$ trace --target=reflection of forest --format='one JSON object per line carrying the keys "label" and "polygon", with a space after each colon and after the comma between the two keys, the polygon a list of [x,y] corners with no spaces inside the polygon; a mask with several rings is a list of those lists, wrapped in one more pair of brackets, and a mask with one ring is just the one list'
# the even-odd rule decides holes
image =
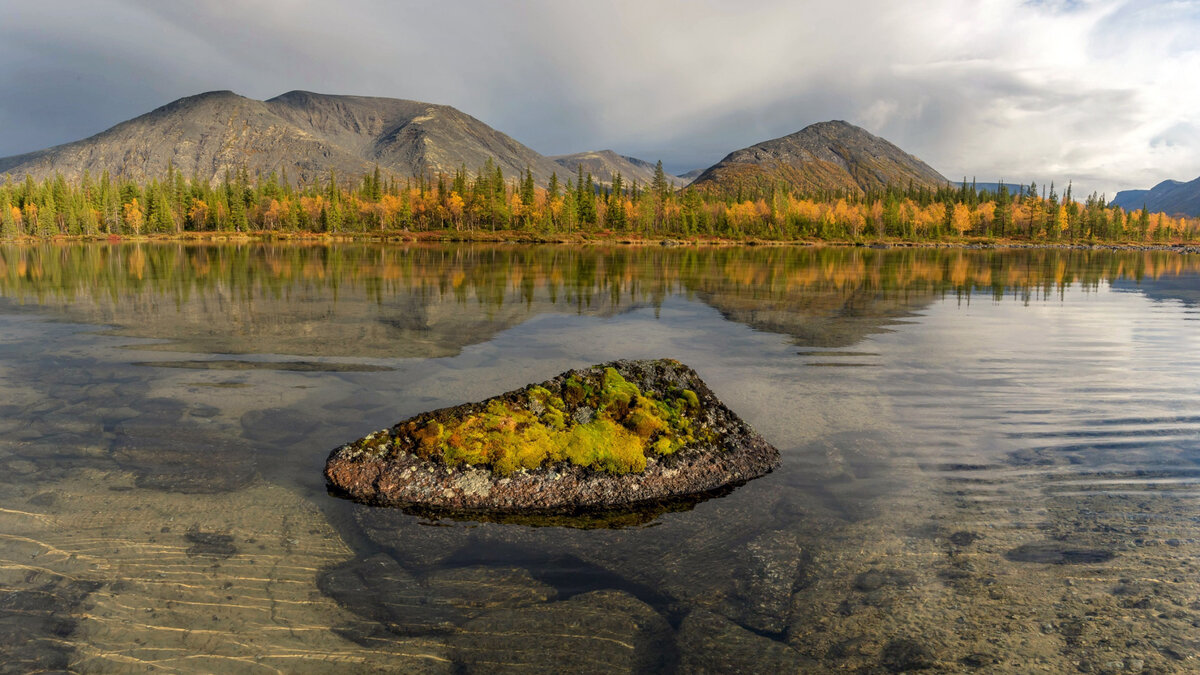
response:
{"label": "reflection of forest", "polygon": [[1137,281],[1123,279],[1114,281],[1112,286],[1115,290],[1123,292],[1137,292],[1152,300],[1160,301],[1173,300],[1192,306],[1200,306],[1200,284],[1196,273],[1185,273],[1184,274],[1165,276]]}
{"label": "reflection of forest", "polygon": [[946,294],[984,293],[1023,300],[1051,295],[1068,283],[1096,286],[1103,281],[1158,279],[1200,270],[1200,259],[1167,252],[1048,250],[987,251],[954,249],[877,250],[854,248],[736,247],[612,248],[608,247],[430,246],[253,244],[231,245],[170,243],[143,245],[102,244],[15,246],[0,247],[0,294],[18,302],[55,307],[71,320],[114,325],[119,333],[134,336],[176,336],[173,348],[206,352],[421,357],[447,356],[537,315],[550,312],[605,316],[642,306],[657,306],[667,295],[682,294],[705,302],[733,321],[794,337],[800,344],[844,347]]}

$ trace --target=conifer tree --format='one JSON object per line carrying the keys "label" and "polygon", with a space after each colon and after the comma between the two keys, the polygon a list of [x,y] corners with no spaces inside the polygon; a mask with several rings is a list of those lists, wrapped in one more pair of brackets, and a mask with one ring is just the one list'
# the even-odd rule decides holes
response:
{"label": "conifer tree", "polygon": [[669,187],[661,159],[657,161],[651,186],[652,190],[659,199],[665,199],[669,191]]}

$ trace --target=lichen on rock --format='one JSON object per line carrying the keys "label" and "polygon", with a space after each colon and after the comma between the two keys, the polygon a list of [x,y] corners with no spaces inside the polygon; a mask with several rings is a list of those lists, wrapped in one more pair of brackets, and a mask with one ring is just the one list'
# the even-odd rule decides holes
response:
{"label": "lichen on rock", "polygon": [[691,369],[673,360],[619,361],[564,373],[554,378],[483,401],[427,412],[333,450],[324,472],[331,487],[355,499],[374,503],[508,511],[605,507],[668,498],[712,490],[762,475],[777,465],[779,453],[722,404]]}

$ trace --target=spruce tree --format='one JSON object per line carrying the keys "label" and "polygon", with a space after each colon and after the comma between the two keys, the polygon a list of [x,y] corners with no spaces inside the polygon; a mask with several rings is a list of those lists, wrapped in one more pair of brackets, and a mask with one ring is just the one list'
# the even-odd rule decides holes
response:
{"label": "spruce tree", "polygon": [[665,199],[669,191],[669,187],[663,167],[662,161],[658,159],[655,169],[651,188],[655,194],[660,199]]}

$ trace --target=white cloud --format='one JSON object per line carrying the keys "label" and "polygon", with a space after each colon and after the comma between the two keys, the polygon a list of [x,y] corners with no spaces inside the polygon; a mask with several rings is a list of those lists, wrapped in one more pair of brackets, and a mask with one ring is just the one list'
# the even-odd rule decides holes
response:
{"label": "white cloud", "polygon": [[857,122],[919,156],[953,179],[965,175],[991,180],[1074,182],[1085,191],[1149,186],[1166,177],[1189,179],[1200,173],[1200,88],[1194,85],[1200,57],[1194,38],[1200,25],[1200,3],[1176,1],[966,0],[804,2],[636,1],[581,3],[550,0],[498,2],[317,2],[313,0],[220,1],[194,5],[141,0],[12,4],[0,29],[0,58],[10,65],[0,77],[0,155],[73,139],[181,96],[222,87],[262,99],[292,89],[414,98],[452,104],[547,154],[611,147],[683,170],[711,164],[733,149],[795,131],[810,123],[835,118]]}

